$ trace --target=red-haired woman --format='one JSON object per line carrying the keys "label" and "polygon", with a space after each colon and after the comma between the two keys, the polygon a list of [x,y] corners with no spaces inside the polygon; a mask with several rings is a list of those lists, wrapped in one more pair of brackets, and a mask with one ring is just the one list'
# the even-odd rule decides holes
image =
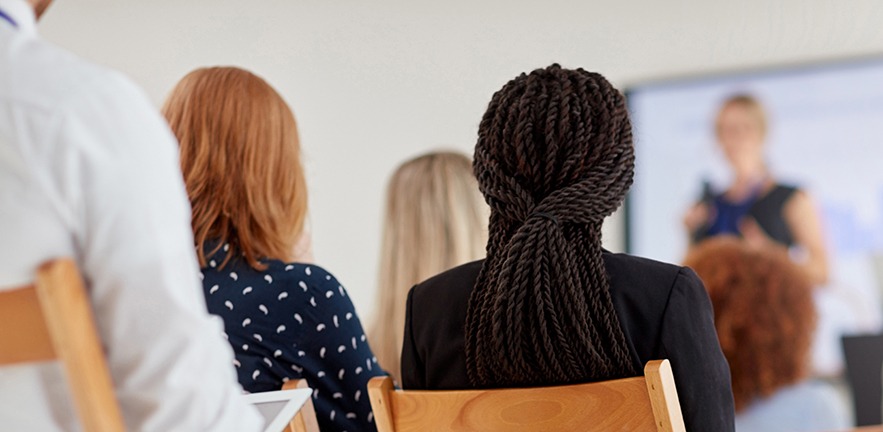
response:
{"label": "red-haired woman", "polygon": [[365,386],[371,377],[383,374],[375,359],[347,292],[329,272],[316,265],[293,262],[307,211],[307,194],[294,115],[280,96],[264,80],[245,70],[227,67],[200,69],[186,75],[173,91],[162,110],[181,144],[181,164],[188,195],[193,206],[192,225],[203,278],[203,286],[209,312],[223,317],[226,335],[234,350],[239,381],[250,392],[278,390],[288,379],[305,378],[313,389],[318,420],[323,430],[374,430],[373,420]]}
{"label": "red-haired woman", "polygon": [[756,248],[733,237],[718,237],[699,244],[688,257],[686,265],[694,269],[706,286],[715,311],[715,324],[722,349],[730,365],[736,411],[736,430],[759,432],[788,430],[793,431],[838,430],[848,427],[846,410],[836,392],[824,384],[807,380],[809,365],[809,354],[816,317],[808,275],[790,260],[786,248]]}

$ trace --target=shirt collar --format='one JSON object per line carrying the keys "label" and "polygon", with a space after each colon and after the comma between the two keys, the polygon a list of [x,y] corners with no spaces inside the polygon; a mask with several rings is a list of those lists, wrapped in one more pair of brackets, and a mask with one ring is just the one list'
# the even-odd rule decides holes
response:
{"label": "shirt collar", "polygon": [[[24,0],[0,0],[0,9],[14,21],[18,30],[26,32],[34,32],[36,28],[36,21],[33,8]],[[5,21],[0,22],[0,25],[11,25]]]}

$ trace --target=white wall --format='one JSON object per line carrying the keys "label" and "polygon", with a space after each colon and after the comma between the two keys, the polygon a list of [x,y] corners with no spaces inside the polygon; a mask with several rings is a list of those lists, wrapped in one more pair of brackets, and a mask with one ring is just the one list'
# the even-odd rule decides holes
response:
{"label": "white wall", "polygon": [[[401,160],[432,148],[449,147],[470,151],[481,114],[492,93],[518,73],[555,62],[600,71],[619,85],[654,77],[871,54],[883,51],[883,5],[879,1],[767,0],[623,0],[605,2],[589,0],[452,0],[431,2],[412,0],[58,0],[40,25],[43,36],[85,57],[129,74],[158,105],[175,82],[189,70],[204,65],[238,65],[264,76],[286,97],[298,117],[307,163],[316,260],[337,275],[349,289],[364,320],[370,317],[373,307],[382,196],[387,175]],[[622,249],[621,219],[608,225],[606,239],[611,249]]]}

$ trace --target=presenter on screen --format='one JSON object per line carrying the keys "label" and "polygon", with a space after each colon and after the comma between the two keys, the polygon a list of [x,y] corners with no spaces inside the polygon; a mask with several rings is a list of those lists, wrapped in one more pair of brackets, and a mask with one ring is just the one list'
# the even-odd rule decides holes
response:
{"label": "presenter on screen", "polygon": [[719,145],[732,171],[733,182],[721,193],[714,193],[707,185],[702,199],[687,212],[684,221],[693,245],[707,238],[722,235],[736,235],[759,248],[776,247],[793,248],[796,253],[792,255],[814,284],[821,285],[827,282],[828,276],[827,254],[824,242],[820,217],[809,195],[797,187],[778,183],[765,162],[765,141],[767,130],[767,118],[763,107],[753,96],[740,94],[730,97],[723,103],[716,120],[716,134]]}

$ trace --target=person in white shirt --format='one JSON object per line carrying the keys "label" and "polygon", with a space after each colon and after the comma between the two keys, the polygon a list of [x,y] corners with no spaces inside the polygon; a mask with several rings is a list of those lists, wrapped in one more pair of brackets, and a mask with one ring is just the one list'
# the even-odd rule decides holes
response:
{"label": "person in white shirt", "polygon": [[[84,276],[127,429],[142,431],[251,431],[260,429],[262,420],[258,412],[243,400],[234,370],[232,353],[222,334],[222,324],[208,315],[201,290],[190,225],[190,214],[178,164],[176,141],[154,107],[135,86],[119,74],[88,63],[40,39],[35,30],[35,19],[51,1],[0,0],[0,287],[17,287],[34,280],[36,267],[50,259],[73,256]],[[57,363],[0,368],[0,429],[12,431],[78,430],[77,422],[61,370]]]}

